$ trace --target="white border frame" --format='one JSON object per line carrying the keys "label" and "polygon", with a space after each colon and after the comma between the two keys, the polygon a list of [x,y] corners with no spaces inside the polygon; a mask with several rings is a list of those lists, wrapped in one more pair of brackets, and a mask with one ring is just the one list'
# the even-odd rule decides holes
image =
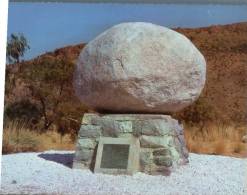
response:
{"label": "white border frame", "polygon": [[[7,34],[7,30],[8,10],[8,0],[1,0],[0,3],[0,47],[0,76],[1,80],[0,85],[0,102],[1,100],[0,106],[1,104],[0,111],[0,136],[0,151],[2,155],[2,145],[3,127],[3,121],[4,97],[5,77],[6,56],[6,52]],[[2,156],[1,154],[0,157],[0,165],[2,168]],[[0,169],[0,178],[1,178],[1,167]],[[0,183],[1,183],[1,179],[0,179]]]}

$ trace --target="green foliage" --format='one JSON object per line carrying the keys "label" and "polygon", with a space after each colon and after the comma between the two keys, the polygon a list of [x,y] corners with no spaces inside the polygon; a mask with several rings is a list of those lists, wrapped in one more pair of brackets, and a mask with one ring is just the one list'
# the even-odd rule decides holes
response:
{"label": "green foliage", "polygon": [[6,55],[8,60],[10,63],[15,62],[19,63],[20,59],[20,57],[23,57],[25,52],[30,48],[28,44],[27,40],[22,33],[17,35],[15,34],[11,34],[9,38],[8,37],[7,48]]}
{"label": "green foliage", "polygon": [[64,57],[55,57],[47,55],[36,59],[30,64],[26,64],[23,69],[21,76],[23,80],[27,83],[32,95],[34,99],[36,99],[39,105],[44,123],[43,129],[46,130],[55,122],[59,120],[64,115],[66,111],[62,107],[64,103],[70,101],[73,96],[71,93],[71,86],[73,73],[74,69],[74,65],[71,61]]}
{"label": "green foliage", "polygon": [[28,100],[23,100],[19,102],[15,102],[7,106],[4,113],[6,121],[8,119],[14,120],[29,121],[30,121],[34,122],[39,120],[40,118],[40,112],[36,105],[32,103]]}
{"label": "green foliage", "polygon": [[47,82],[42,84],[48,86],[48,84],[59,85],[66,82],[70,81],[72,78],[72,76],[74,65],[73,63],[65,58],[62,57],[58,58],[50,56],[44,56],[38,58],[33,61],[33,63],[28,66],[25,73],[25,79],[32,82],[40,85],[41,83],[39,82]]}
{"label": "green foliage", "polygon": [[[69,132],[74,139],[79,129],[80,121],[83,114],[86,110],[86,106],[82,105],[75,95],[73,90],[72,81],[74,69],[74,58],[72,58],[70,54],[62,53],[48,53],[29,61],[24,61],[18,64],[14,64],[14,66],[9,65],[6,69],[5,97],[5,104],[7,105],[14,104],[16,91],[23,90],[24,93],[19,96],[16,104],[19,103],[20,99],[28,99],[29,101],[34,103],[39,111],[40,116],[37,123],[33,124],[29,128],[38,130],[40,133],[50,129],[55,129],[62,135]],[[16,112],[11,108],[7,108],[7,115],[10,115],[13,119],[18,112],[18,118],[29,118],[25,112],[21,111]],[[28,108],[27,111],[29,113]]]}

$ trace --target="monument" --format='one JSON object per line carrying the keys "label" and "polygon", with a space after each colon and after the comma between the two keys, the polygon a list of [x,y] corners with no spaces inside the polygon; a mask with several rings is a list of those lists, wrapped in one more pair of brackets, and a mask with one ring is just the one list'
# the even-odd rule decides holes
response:
{"label": "monument", "polygon": [[140,171],[153,175],[159,174],[168,176],[177,166],[188,163],[188,152],[184,141],[183,128],[170,114],[178,111],[193,103],[199,96],[205,83],[206,71],[206,63],[204,57],[192,43],[185,36],[167,28],[149,23],[135,22],[137,23],[123,23],[115,26],[104,32],[87,44],[80,54],[74,76],[74,87],[77,95],[83,103],[99,113],[84,113],[78,139],[73,166],[75,168],[89,168],[95,172],[115,174],[131,174]]}

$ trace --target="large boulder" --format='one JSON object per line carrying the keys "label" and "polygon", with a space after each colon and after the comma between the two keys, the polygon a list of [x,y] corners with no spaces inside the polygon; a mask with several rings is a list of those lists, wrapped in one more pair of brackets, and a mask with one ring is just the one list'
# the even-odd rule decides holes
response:
{"label": "large boulder", "polygon": [[183,35],[167,28],[149,23],[136,22],[138,23],[123,23],[115,26],[104,32],[87,44],[80,54],[76,69],[74,76],[74,85],[76,93],[83,102],[90,107],[100,112],[137,113],[166,113],[178,111],[189,105],[198,98],[203,88],[205,82],[206,68],[206,63],[204,57],[192,43]]}

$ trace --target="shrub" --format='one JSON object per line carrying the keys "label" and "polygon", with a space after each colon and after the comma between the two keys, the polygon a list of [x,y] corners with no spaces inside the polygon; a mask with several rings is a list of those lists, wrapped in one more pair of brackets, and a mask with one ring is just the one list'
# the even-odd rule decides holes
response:
{"label": "shrub", "polygon": [[34,123],[39,120],[41,116],[40,113],[40,112],[36,105],[32,103],[28,100],[21,100],[23,101],[15,102],[7,106],[4,113],[6,119],[4,120],[14,120],[29,121],[34,122]]}

